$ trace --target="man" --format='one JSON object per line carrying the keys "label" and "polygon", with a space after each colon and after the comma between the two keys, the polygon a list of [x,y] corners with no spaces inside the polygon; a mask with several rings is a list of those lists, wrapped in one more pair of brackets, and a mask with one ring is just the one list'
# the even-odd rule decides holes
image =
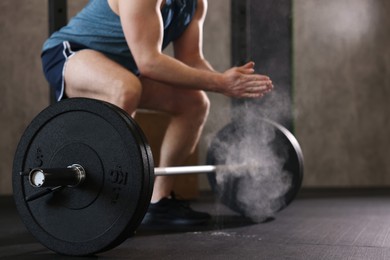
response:
{"label": "man", "polygon": [[[93,0],[65,27],[51,36],[44,45],[42,57],[46,78],[55,88],[57,100],[68,97],[85,97],[103,100],[119,106],[130,114],[134,114],[137,108],[151,109],[168,113],[172,117],[162,144],[159,167],[180,165],[194,150],[208,115],[209,101],[204,91],[211,91],[238,98],[260,98],[273,88],[271,80],[266,76],[255,74],[253,61],[239,67],[232,68],[223,73],[215,72],[203,56],[202,49],[203,27],[207,9],[207,0]],[[189,225],[202,223],[210,219],[208,214],[194,211],[185,204],[171,196],[175,177],[156,177],[150,208],[143,223],[156,224],[182,224]],[[174,58],[164,55],[161,51],[172,41],[174,50]]]}

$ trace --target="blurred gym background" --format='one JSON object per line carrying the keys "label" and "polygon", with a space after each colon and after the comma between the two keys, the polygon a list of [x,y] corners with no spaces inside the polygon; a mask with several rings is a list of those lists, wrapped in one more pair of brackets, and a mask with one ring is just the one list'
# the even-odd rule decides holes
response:
{"label": "blurred gym background", "polygon": [[[287,2],[291,2],[291,12],[289,16],[292,33],[289,38],[279,38],[291,46],[290,62],[292,91],[291,110],[295,135],[301,144],[305,158],[305,174],[303,188],[308,189],[344,189],[385,188],[390,185],[390,162],[389,158],[390,136],[390,115],[389,111],[390,89],[390,36],[389,32],[390,18],[390,2],[386,0],[296,0],[292,1],[271,1],[276,5]],[[41,71],[40,52],[42,44],[48,35],[48,0],[1,0],[0,5],[0,50],[2,54],[0,62],[0,195],[12,195],[11,178],[13,156],[20,136],[33,117],[49,104],[49,89]],[[223,71],[232,65],[232,38],[237,31],[230,29],[234,13],[229,0],[210,0],[209,5],[209,14],[205,27],[204,47],[205,55],[216,70]],[[204,162],[207,145],[214,134],[230,120],[231,99],[211,93],[212,108],[210,117],[194,161],[197,165]],[[68,17],[72,16],[86,4],[88,0],[68,1]],[[251,43],[249,53],[266,52],[267,48]],[[209,186],[202,176],[198,179],[199,190],[208,190]],[[265,16],[261,21],[273,28],[272,17]],[[256,61],[258,70],[262,72],[262,60]],[[256,34],[256,24],[251,25],[251,34]]]}

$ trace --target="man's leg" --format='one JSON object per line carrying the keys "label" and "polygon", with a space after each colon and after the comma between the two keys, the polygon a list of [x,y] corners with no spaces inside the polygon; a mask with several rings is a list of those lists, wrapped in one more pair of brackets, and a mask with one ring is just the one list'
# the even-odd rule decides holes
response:
{"label": "man's leg", "polygon": [[[165,112],[172,116],[162,144],[159,166],[163,167],[181,165],[194,150],[198,141],[209,111],[209,100],[203,91],[183,89],[172,87],[149,79],[141,78],[143,90],[139,107]],[[165,197],[168,197],[172,191],[174,183],[174,176],[161,176],[156,177],[152,199],[152,202],[156,202]]]}
{"label": "man's leg", "polygon": [[98,99],[111,103],[120,107],[130,114],[134,112],[138,106],[142,90],[140,79],[125,68],[108,58],[104,55],[96,51],[87,49],[78,52],[68,60],[65,69],[65,92],[68,97],[84,97]]}
{"label": "man's leg", "polygon": [[[120,107],[130,114],[131,114],[139,107],[165,112],[172,116],[161,149],[161,157],[159,165],[163,167],[179,165],[193,152],[198,140],[208,114],[209,102],[205,93],[201,91],[181,89],[173,87],[145,78],[140,79],[123,67],[109,59],[104,55],[96,51],[90,50],[83,50],[76,53],[73,57],[68,60],[65,71],[65,92],[68,97],[87,97],[107,101]],[[164,197],[169,196],[172,190],[174,179],[173,177],[156,177],[155,187],[152,200],[154,202]]]}
{"label": "man's leg", "polygon": [[[65,92],[68,97],[85,97],[99,99],[115,104],[131,114],[139,107],[165,112],[172,116],[161,150],[160,166],[166,166],[179,165],[193,152],[198,140],[208,114],[209,102],[204,92],[192,90],[186,90],[169,86],[144,78],[140,79],[124,68],[98,52],[90,50],[83,50],[74,55],[68,62],[65,71]],[[174,199],[167,199],[173,189],[174,177],[157,177],[155,183],[152,201],[160,204],[149,207],[153,212],[153,219],[160,223],[188,225],[202,223],[209,219],[209,215],[191,210],[188,206]]]}

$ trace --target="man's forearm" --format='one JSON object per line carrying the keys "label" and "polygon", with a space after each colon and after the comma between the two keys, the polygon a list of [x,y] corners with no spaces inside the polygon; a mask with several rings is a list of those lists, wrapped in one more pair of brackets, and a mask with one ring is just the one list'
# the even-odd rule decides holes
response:
{"label": "man's forearm", "polygon": [[184,62],[189,66],[198,69],[208,71],[215,72],[214,68],[211,65],[206,59],[200,58],[195,58],[187,62]]}
{"label": "man's forearm", "polygon": [[191,65],[196,67],[191,67],[180,61],[166,55],[160,54],[148,58],[139,68],[142,76],[174,86],[185,88],[216,92],[228,96],[241,98],[246,97],[254,98],[261,97],[273,88],[272,82],[267,76],[254,74],[254,62],[249,62],[241,67],[234,67],[222,73],[215,72],[207,61],[200,61]]}
{"label": "man's forearm", "polygon": [[185,88],[196,89],[201,89],[207,91],[219,92],[219,86],[221,85],[222,77],[220,73],[215,72],[211,65],[206,60],[198,59],[193,62],[188,62],[188,65],[169,56],[162,54],[154,58],[149,64],[145,64],[140,70],[142,76],[146,77],[172,85]]}

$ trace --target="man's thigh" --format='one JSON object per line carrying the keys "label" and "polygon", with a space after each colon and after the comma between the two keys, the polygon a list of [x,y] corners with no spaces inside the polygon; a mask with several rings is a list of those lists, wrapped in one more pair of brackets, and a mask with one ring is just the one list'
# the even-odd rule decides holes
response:
{"label": "man's thigh", "polygon": [[101,53],[93,50],[86,49],[78,52],[68,60],[65,70],[65,92],[68,97],[88,97],[107,101],[112,103],[112,98],[117,96],[120,87],[123,86],[123,82],[126,82],[129,87],[140,88],[140,79],[131,72],[117,63],[113,61]]}

